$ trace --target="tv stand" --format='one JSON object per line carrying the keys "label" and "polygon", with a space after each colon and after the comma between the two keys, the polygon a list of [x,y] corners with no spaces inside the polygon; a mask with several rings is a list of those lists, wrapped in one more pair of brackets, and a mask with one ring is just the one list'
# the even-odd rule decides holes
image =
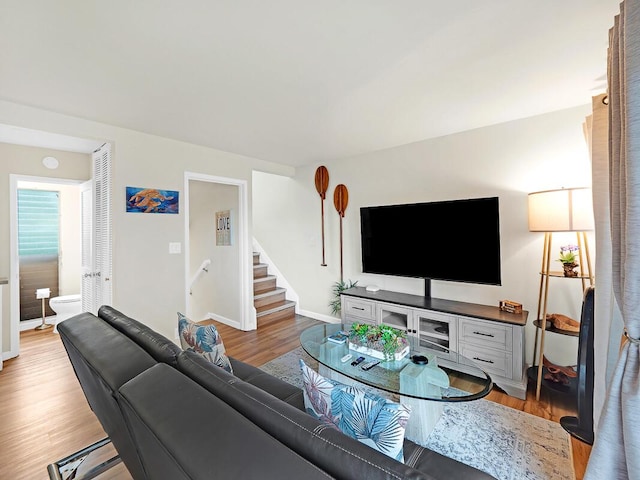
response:
{"label": "tv stand", "polygon": [[[405,330],[408,334],[419,338],[422,345],[433,350],[442,366],[456,365],[458,353],[477,362],[481,369],[489,373],[495,383],[508,394],[521,399],[526,399],[527,378],[525,374],[524,353],[524,330],[529,312],[525,311],[520,314],[512,314],[502,311],[496,306],[491,306],[388,291],[367,292],[364,287],[354,287],[341,292],[341,311],[343,323],[365,323],[390,325]],[[431,280],[425,279],[425,292]]]}

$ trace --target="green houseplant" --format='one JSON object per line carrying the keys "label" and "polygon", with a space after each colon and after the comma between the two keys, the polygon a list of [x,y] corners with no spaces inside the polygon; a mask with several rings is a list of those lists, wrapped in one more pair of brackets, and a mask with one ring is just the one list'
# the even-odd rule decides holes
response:
{"label": "green houseplant", "polygon": [[578,257],[579,247],[576,245],[567,245],[565,246],[561,246],[560,251],[560,258],[557,260],[562,263],[563,267],[564,275],[567,277],[575,277],[579,274],[574,269],[579,266],[576,262]]}
{"label": "green houseplant", "polygon": [[341,308],[341,293],[346,290],[351,288],[357,286],[357,281],[353,282],[350,280],[346,281],[341,281],[335,282],[332,288],[332,292],[333,296],[329,304],[331,308],[331,313],[336,316],[340,314]]}
{"label": "green houseplant", "polygon": [[400,352],[406,349],[409,345],[406,332],[387,325],[374,325],[363,323],[353,323],[349,333],[349,342],[357,346],[366,347],[383,353],[385,361],[393,360],[396,353]]}

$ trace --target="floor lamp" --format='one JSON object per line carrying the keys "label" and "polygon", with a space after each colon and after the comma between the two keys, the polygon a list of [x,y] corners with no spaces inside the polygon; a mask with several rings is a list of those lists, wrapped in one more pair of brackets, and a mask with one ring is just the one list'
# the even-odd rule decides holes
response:
{"label": "floor lamp", "polygon": [[582,292],[587,288],[586,279],[592,286],[594,278],[592,272],[588,241],[586,232],[594,229],[592,194],[590,188],[571,188],[536,192],[528,194],[529,223],[529,230],[533,232],[545,232],[540,279],[537,318],[540,328],[536,328],[533,359],[535,363],[538,344],[538,338],[540,329],[540,345],[537,358],[536,400],[539,400],[543,371],[542,367],[546,326],[549,278],[553,276],[564,276],[562,272],[552,272],[550,268],[551,257],[552,235],[556,232],[575,232],[579,253],[579,277],[582,282]]}

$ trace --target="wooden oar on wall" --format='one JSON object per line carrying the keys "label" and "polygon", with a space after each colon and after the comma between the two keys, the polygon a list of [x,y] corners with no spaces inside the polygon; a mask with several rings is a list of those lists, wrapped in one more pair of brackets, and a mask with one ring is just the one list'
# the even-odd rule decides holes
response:
{"label": "wooden oar on wall", "polygon": [[343,229],[342,220],[345,214],[346,209],[348,204],[348,191],[346,185],[340,184],[335,187],[334,193],[334,204],[337,211],[340,217],[340,281],[343,282]]}
{"label": "wooden oar on wall", "polygon": [[322,261],[321,266],[326,266],[325,259],[325,250],[324,217],[324,200],[326,196],[326,192],[328,187],[329,177],[328,171],[325,166],[321,166],[316,169],[315,175],[315,186],[320,196],[321,200],[321,215],[322,237]]}

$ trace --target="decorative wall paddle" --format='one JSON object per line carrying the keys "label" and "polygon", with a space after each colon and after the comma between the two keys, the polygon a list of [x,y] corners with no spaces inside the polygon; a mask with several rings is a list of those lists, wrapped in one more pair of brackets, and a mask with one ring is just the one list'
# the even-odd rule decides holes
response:
{"label": "decorative wall paddle", "polygon": [[343,282],[343,231],[342,220],[345,214],[346,209],[348,204],[348,191],[346,185],[340,184],[335,187],[334,193],[334,204],[337,211],[340,217],[340,281]]}
{"label": "decorative wall paddle", "polygon": [[320,196],[321,200],[321,215],[322,237],[322,261],[321,266],[327,266],[325,262],[325,250],[324,227],[324,200],[326,196],[326,192],[328,187],[329,177],[328,171],[325,166],[321,166],[316,169],[315,175],[315,186]]}

